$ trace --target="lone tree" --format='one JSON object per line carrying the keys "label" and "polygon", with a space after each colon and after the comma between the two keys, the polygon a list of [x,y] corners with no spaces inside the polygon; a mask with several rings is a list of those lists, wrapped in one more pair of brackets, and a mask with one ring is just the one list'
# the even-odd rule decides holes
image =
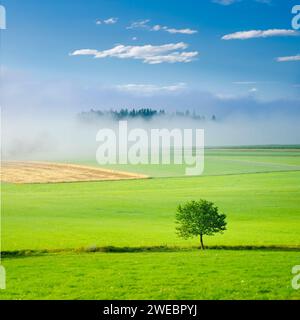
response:
{"label": "lone tree", "polygon": [[177,209],[176,218],[176,222],[178,225],[176,228],[178,235],[183,238],[186,239],[197,236],[199,236],[200,240],[201,248],[204,249],[203,238],[204,235],[212,235],[216,233],[223,233],[226,229],[226,215],[218,212],[218,208],[211,202],[204,200],[197,201],[189,201],[183,205],[179,205]]}

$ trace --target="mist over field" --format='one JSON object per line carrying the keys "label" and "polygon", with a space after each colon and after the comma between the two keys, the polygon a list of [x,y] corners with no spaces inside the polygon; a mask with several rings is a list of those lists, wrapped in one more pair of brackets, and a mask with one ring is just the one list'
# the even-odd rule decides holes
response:
{"label": "mist over field", "polygon": [[[33,118],[26,116],[3,122],[2,128],[3,136],[3,159],[41,159],[48,160],[63,159],[70,160],[78,158],[95,159],[96,150],[99,143],[95,141],[98,130],[108,128],[118,131],[118,122],[106,116],[92,123],[83,123],[74,116],[55,117],[52,115],[46,116],[39,116]],[[274,144],[298,144],[300,140],[299,125],[299,118],[291,117],[284,115],[274,115],[252,118],[246,115],[240,115],[214,121],[210,120],[201,121],[174,116],[170,119],[166,118],[155,117],[150,120],[134,119],[128,120],[128,129],[142,128],[148,132],[152,129],[163,128],[171,130],[175,128],[184,129],[205,129],[205,146],[228,146]]]}
{"label": "mist over field", "polygon": [[[149,108],[156,110],[164,109],[168,115],[164,117],[156,116],[148,121],[136,118],[129,120],[129,128],[143,128],[147,130],[158,128],[205,129],[205,146],[227,146],[277,144],[300,144],[300,134],[298,127],[300,116],[300,101],[284,99],[270,100],[263,100],[254,94],[248,93],[244,95],[230,96],[219,95],[195,89],[189,89],[183,84],[165,87],[141,86],[92,87],[75,84],[74,81],[47,79],[36,80],[37,78],[20,71],[14,71],[4,68],[2,74],[4,80],[1,99],[2,103],[2,153],[4,159],[73,159],[77,158],[94,159],[97,147],[96,136],[97,131],[102,128],[116,128],[118,124],[109,117],[102,117],[88,124],[78,120],[78,113],[92,109],[106,111],[111,110]],[[186,110],[197,115],[205,118],[205,120],[198,120],[174,115],[176,111],[185,112]],[[211,121],[214,114],[217,121]]]}

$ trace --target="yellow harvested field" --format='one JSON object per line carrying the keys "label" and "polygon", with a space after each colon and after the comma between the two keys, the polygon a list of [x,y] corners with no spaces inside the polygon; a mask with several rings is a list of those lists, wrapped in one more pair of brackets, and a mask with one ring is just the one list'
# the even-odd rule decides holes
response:
{"label": "yellow harvested field", "polygon": [[42,162],[30,161],[8,161],[2,162],[1,175],[1,181],[11,183],[48,183],[69,182],[92,181],[116,180],[133,179],[139,179],[148,178],[148,176],[133,173],[110,170],[94,167],[85,166],[73,164]]}

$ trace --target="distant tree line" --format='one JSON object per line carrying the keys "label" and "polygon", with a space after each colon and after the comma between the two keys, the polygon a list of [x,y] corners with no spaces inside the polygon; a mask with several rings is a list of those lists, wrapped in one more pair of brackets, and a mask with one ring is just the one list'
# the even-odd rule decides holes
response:
{"label": "distant tree line", "polygon": [[[186,112],[178,111],[172,113],[168,113],[162,109],[158,111],[150,108],[131,109],[123,108],[119,110],[111,110],[107,111],[97,110],[92,109],[86,112],[82,112],[78,115],[80,120],[87,121],[91,121],[99,119],[103,117],[109,117],[116,121],[128,119],[140,118],[145,120],[149,120],[155,117],[169,117],[167,118],[177,117],[188,118],[196,120],[200,120],[204,121],[206,120],[205,116],[197,115],[195,111],[191,112],[188,110],[184,111]],[[216,122],[216,116],[212,114],[211,120]]]}

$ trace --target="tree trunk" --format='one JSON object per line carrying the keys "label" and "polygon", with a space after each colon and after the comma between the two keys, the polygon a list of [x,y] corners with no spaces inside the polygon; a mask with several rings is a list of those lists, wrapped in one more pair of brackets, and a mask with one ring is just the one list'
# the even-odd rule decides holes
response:
{"label": "tree trunk", "polygon": [[204,235],[200,234],[200,239],[201,249],[204,250],[205,248],[203,242],[203,236]]}

